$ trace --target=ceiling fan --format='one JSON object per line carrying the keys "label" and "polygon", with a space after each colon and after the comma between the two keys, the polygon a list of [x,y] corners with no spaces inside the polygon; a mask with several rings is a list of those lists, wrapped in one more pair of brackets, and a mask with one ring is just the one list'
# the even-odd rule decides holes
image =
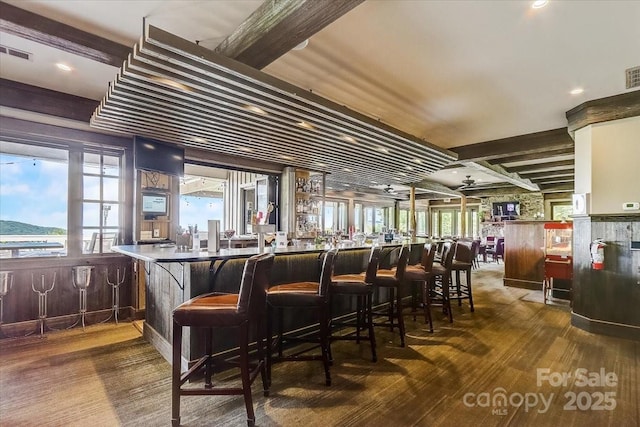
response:
{"label": "ceiling fan", "polygon": [[388,184],[386,188],[383,189],[384,192],[388,194],[397,194],[396,190],[391,187],[392,186]]}
{"label": "ceiling fan", "polygon": [[457,188],[459,189],[458,190],[468,189],[467,188],[474,186],[476,181],[472,179],[470,175],[468,175],[467,174],[466,179],[462,180],[462,184],[464,184]]}

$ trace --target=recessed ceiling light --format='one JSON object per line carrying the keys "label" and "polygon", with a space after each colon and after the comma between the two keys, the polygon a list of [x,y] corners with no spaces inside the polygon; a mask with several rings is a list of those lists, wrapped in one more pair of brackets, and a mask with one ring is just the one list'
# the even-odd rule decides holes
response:
{"label": "recessed ceiling light", "polygon": [[582,88],[576,88],[570,91],[571,96],[572,95],[578,95],[583,93],[584,91],[584,89]]}
{"label": "recessed ceiling light", "polygon": [[408,165],[407,165],[404,167],[408,170],[414,170],[414,168],[412,166]]}
{"label": "recessed ceiling light", "polygon": [[342,138],[343,139],[348,142],[352,143],[356,143],[356,139],[352,137],[347,135],[343,135]]}
{"label": "recessed ceiling light", "polygon": [[326,167],[326,164],[325,163],[317,162],[315,164],[320,167]]}
{"label": "recessed ceiling light", "polygon": [[392,179],[399,181],[402,181],[402,179],[398,177],[393,177]]}
{"label": "recessed ceiling light", "polygon": [[375,181],[371,181],[372,184],[376,184],[379,182]]}
{"label": "recessed ceiling light", "polygon": [[378,152],[379,151],[385,153],[389,153],[389,150],[387,148],[383,147],[382,147],[381,146],[376,148]]}
{"label": "recessed ceiling light", "polygon": [[314,126],[309,123],[305,122],[306,121],[302,121],[297,123],[298,126],[308,129],[314,129]]}
{"label": "recessed ceiling light", "polygon": [[201,137],[194,137],[193,140],[195,142],[202,143],[206,143],[209,142],[205,139]]}
{"label": "recessed ceiling light", "polygon": [[348,187],[350,187],[350,184],[344,183],[343,186]]}
{"label": "recessed ceiling light", "polygon": [[341,169],[346,172],[352,172],[352,169],[346,168]]}
{"label": "recessed ceiling light", "polygon": [[417,158],[414,158],[413,160],[415,163],[422,164],[422,160]]}
{"label": "recessed ceiling light", "polygon": [[69,65],[62,63],[56,63],[56,67],[61,70],[67,72],[71,71],[72,69]]}
{"label": "recessed ceiling light", "polygon": [[236,147],[239,151],[248,152],[252,152],[253,150],[252,148],[244,146],[238,146]]}
{"label": "recessed ceiling light", "polygon": [[548,4],[548,0],[536,0],[532,3],[531,7],[534,9],[539,9],[544,7]]}
{"label": "recessed ceiling light", "polygon": [[252,105],[245,105],[244,108],[249,111],[262,115],[268,115],[268,113],[266,111],[259,107]]}
{"label": "recessed ceiling light", "polygon": [[453,170],[452,173],[452,174],[456,174],[459,172],[457,170]]}
{"label": "recessed ceiling light", "polygon": [[398,172],[398,175],[405,176],[407,176],[407,174],[403,172]]}
{"label": "recessed ceiling light", "polygon": [[310,40],[306,39],[291,49],[294,50],[301,50],[307,47],[309,41]]}
{"label": "recessed ceiling light", "polygon": [[280,155],[280,158],[287,160],[294,160],[294,157],[286,155]]}
{"label": "recessed ceiling light", "polygon": [[154,76],[151,79],[161,84],[177,89],[189,92],[193,91],[191,89],[191,88],[183,84],[167,78]]}

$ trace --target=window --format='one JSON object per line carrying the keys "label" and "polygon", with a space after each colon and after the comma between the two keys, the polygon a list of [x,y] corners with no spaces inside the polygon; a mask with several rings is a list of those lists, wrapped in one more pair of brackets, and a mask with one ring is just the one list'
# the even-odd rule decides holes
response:
{"label": "window", "polygon": [[120,216],[123,211],[121,197],[121,155],[112,153],[86,151],[83,156],[83,222],[82,233],[84,254],[100,254],[110,252],[110,247],[118,243],[120,228]]}
{"label": "window", "polygon": [[[226,184],[225,179],[185,174],[180,181],[180,197],[179,212],[180,226],[185,229],[197,226],[201,236],[207,236],[208,230],[208,220],[219,220],[223,225],[224,213],[224,188]],[[266,208],[267,204],[265,188],[261,188],[263,195],[261,201],[256,201],[256,194],[258,190],[253,187],[248,187],[242,190],[242,202],[244,206],[243,211],[242,227],[237,234],[253,231],[251,216],[256,214],[256,210],[260,203]]]}
{"label": "window", "polygon": [[571,215],[573,215],[573,205],[570,203],[566,203],[551,203],[552,216],[552,220],[569,220]]}
{"label": "window", "polygon": [[363,231],[363,224],[362,220],[363,212],[363,208],[362,204],[358,203],[355,203],[354,208],[354,217],[355,223],[354,223],[356,231]]}
{"label": "window", "polygon": [[122,161],[124,150],[101,148],[76,149],[71,146],[17,143],[0,141],[0,258],[23,258],[110,253],[110,247],[119,241],[122,223],[123,208]]}
{"label": "window", "polygon": [[405,209],[400,209],[399,212],[399,219],[398,230],[396,231],[403,233],[407,233],[410,228],[409,217],[409,210]]}
{"label": "window", "polygon": [[51,256],[66,256],[68,244],[68,210],[69,155],[67,150],[53,147],[19,144],[0,141],[0,258],[17,258]]}
{"label": "window", "polygon": [[416,231],[417,235],[421,235],[423,236],[427,234],[426,229],[427,215],[426,211],[422,210],[418,210],[416,213]]}

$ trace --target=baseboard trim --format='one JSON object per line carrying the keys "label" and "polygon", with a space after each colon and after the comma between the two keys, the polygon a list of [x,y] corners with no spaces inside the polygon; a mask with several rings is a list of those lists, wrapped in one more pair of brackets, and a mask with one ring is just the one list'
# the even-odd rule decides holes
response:
{"label": "baseboard trim", "polygon": [[504,286],[508,286],[531,290],[542,290],[542,281],[538,282],[526,280],[518,279],[503,278],[503,282]]}
{"label": "baseboard trim", "polygon": [[597,334],[610,336],[638,341],[640,341],[640,326],[622,324],[618,323],[594,319],[581,315],[572,311],[571,314],[571,325],[585,331]]}

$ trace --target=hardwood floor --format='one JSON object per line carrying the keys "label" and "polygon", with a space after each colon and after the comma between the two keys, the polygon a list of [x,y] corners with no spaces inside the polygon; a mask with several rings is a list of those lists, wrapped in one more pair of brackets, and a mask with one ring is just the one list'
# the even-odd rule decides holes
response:
{"label": "hardwood floor", "polygon": [[[473,273],[475,313],[470,313],[466,304],[454,308],[454,323],[450,325],[441,312],[434,310],[435,332],[430,334],[420,317],[416,323],[406,316],[407,348],[400,348],[398,334],[377,328],[378,363],[371,363],[368,343],[338,342],[332,346],[335,361],[332,371],[333,386],[325,387],[321,362],[276,364],[270,398],[263,398],[259,378],[254,385],[254,405],[259,426],[470,426],[640,426],[640,342],[595,335],[570,326],[569,312],[566,306],[544,306],[539,291],[503,287],[501,265],[481,263],[481,269]],[[99,325],[47,334],[45,338],[4,339],[0,343],[0,426],[157,426],[170,425],[170,365],[146,342],[132,323]],[[183,397],[182,422],[185,426],[246,425],[243,399],[237,396],[211,397]],[[593,377],[602,370],[615,374],[618,382],[601,385],[592,384],[580,387],[580,367]],[[559,373],[571,373],[565,385],[537,384],[539,368],[555,379]],[[498,406],[500,395],[501,391],[507,398],[506,405]],[[572,402],[572,392],[578,399]]]}

